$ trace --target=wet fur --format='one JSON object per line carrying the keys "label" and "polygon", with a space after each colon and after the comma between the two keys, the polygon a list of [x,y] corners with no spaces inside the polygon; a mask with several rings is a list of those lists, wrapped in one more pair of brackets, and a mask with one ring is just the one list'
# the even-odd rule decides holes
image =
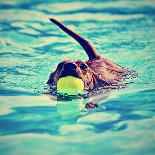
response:
{"label": "wet fur", "polygon": [[[114,63],[113,62],[102,57],[89,41],[88,41],[65,26],[60,22],[55,19],[50,19],[50,20],[65,32],[68,34],[80,44],[83,48],[87,54],[89,59],[88,61],[84,62],[80,60],[72,61],[68,60],[64,60],[64,61],[59,63],[56,69],[53,73],[51,73],[48,82],[47,80],[47,84],[51,85],[52,87],[56,87],[56,84],[60,77],[66,76],[68,75],[63,75],[65,71],[64,72],[64,67],[67,62],[72,63],[76,65],[77,66],[76,71],[76,75],[74,76],[80,78],[84,81],[85,89],[85,90],[89,91],[94,89],[98,87],[112,86],[121,82],[125,79],[126,75],[132,74],[130,73],[132,72],[128,69],[120,66]],[[88,67],[87,68],[83,70],[80,66],[83,64]]]}

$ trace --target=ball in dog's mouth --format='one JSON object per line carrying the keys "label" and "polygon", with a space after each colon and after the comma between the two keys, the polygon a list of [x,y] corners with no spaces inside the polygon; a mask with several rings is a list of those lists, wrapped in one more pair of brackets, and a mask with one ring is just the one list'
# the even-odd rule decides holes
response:
{"label": "ball in dog's mouth", "polygon": [[83,92],[84,88],[84,81],[83,83],[82,79],[72,76],[67,76],[60,78],[57,83],[57,89],[58,93],[60,93],[70,95],[76,95]]}

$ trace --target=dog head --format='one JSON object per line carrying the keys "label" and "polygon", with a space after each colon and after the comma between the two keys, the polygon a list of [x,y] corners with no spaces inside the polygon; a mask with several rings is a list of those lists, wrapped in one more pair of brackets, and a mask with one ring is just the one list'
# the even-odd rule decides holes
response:
{"label": "dog head", "polygon": [[98,78],[94,73],[92,69],[90,69],[88,65],[84,62],[80,60],[74,61],[66,60],[58,64],[57,68],[56,68],[55,72],[51,73],[48,82],[47,80],[47,84],[51,85],[52,86],[56,86],[58,80],[63,77],[68,76],[72,76],[82,79],[84,83],[85,89],[86,90],[90,90],[94,89],[95,85],[96,86],[98,79]]}

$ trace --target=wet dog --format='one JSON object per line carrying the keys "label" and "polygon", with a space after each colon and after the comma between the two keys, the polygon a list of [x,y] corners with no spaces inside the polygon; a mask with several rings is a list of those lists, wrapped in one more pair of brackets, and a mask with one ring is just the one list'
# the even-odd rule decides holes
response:
{"label": "wet dog", "polygon": [[74,32],[70,29],[57,20],[52,18],[50,21],[55,24],[74,39],[81,45],[88,56],[88,61],[84,62],[80,60],[73,61],[71,60],[63,60],[65,61],[59,63],[56,69],[53,73],[51,73],[49,78],[47,82],[49,85],[56,88],[57,81],[62,77],[69,76],[73,76],[82,79],[84,83],[84,87],[86,91],[91,91],[99,87],[105,87],[110,86],[110,87],[118,85],[124,80],[125,80],[126,76],[131,74],[132,71],[126,68],[120,66],[114,63],[113,62],[102,57],[91,43],[78,34]]}

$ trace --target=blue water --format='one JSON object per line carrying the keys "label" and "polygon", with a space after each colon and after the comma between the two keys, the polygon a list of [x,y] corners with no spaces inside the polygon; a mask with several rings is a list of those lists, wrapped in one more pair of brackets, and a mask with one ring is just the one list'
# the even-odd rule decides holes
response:
{"label": "blue water", "polygon": [[[92,155],[96,154],[103,155],[151,155],[155,154],[155,80],[154,76],[155,70],[154,56],[155,48],[155,0],[93,0],[88,1],[68,0],[63,0],[59,1],[55,0],[26,0],[1,0],[0,5],[0,68],[1,73],[0,100],[0,155],[57,155],[61,154],[72,155]],[[139,76],[134,79],[130,79],[131,84],[125,89],[116,90],[107,94],[101,94],[98,98],[105,97],[100,103],[98,108],[88,110],[84,109],[84,100],[80,99],[71,101],[61,101],[57,102],[50,99],[47,95],[43,95],[42,92],[51,71],[53,71],[59,62],[65,59],[69,59],[76,60],[77,58],[85,61],[87,58],[82,49],[78,44],[60,30],[47,19],[50,17],[55,17],[79,33],[93,42],[95,46],[105,58],[109,59],[123,66],[136,70]]]}

